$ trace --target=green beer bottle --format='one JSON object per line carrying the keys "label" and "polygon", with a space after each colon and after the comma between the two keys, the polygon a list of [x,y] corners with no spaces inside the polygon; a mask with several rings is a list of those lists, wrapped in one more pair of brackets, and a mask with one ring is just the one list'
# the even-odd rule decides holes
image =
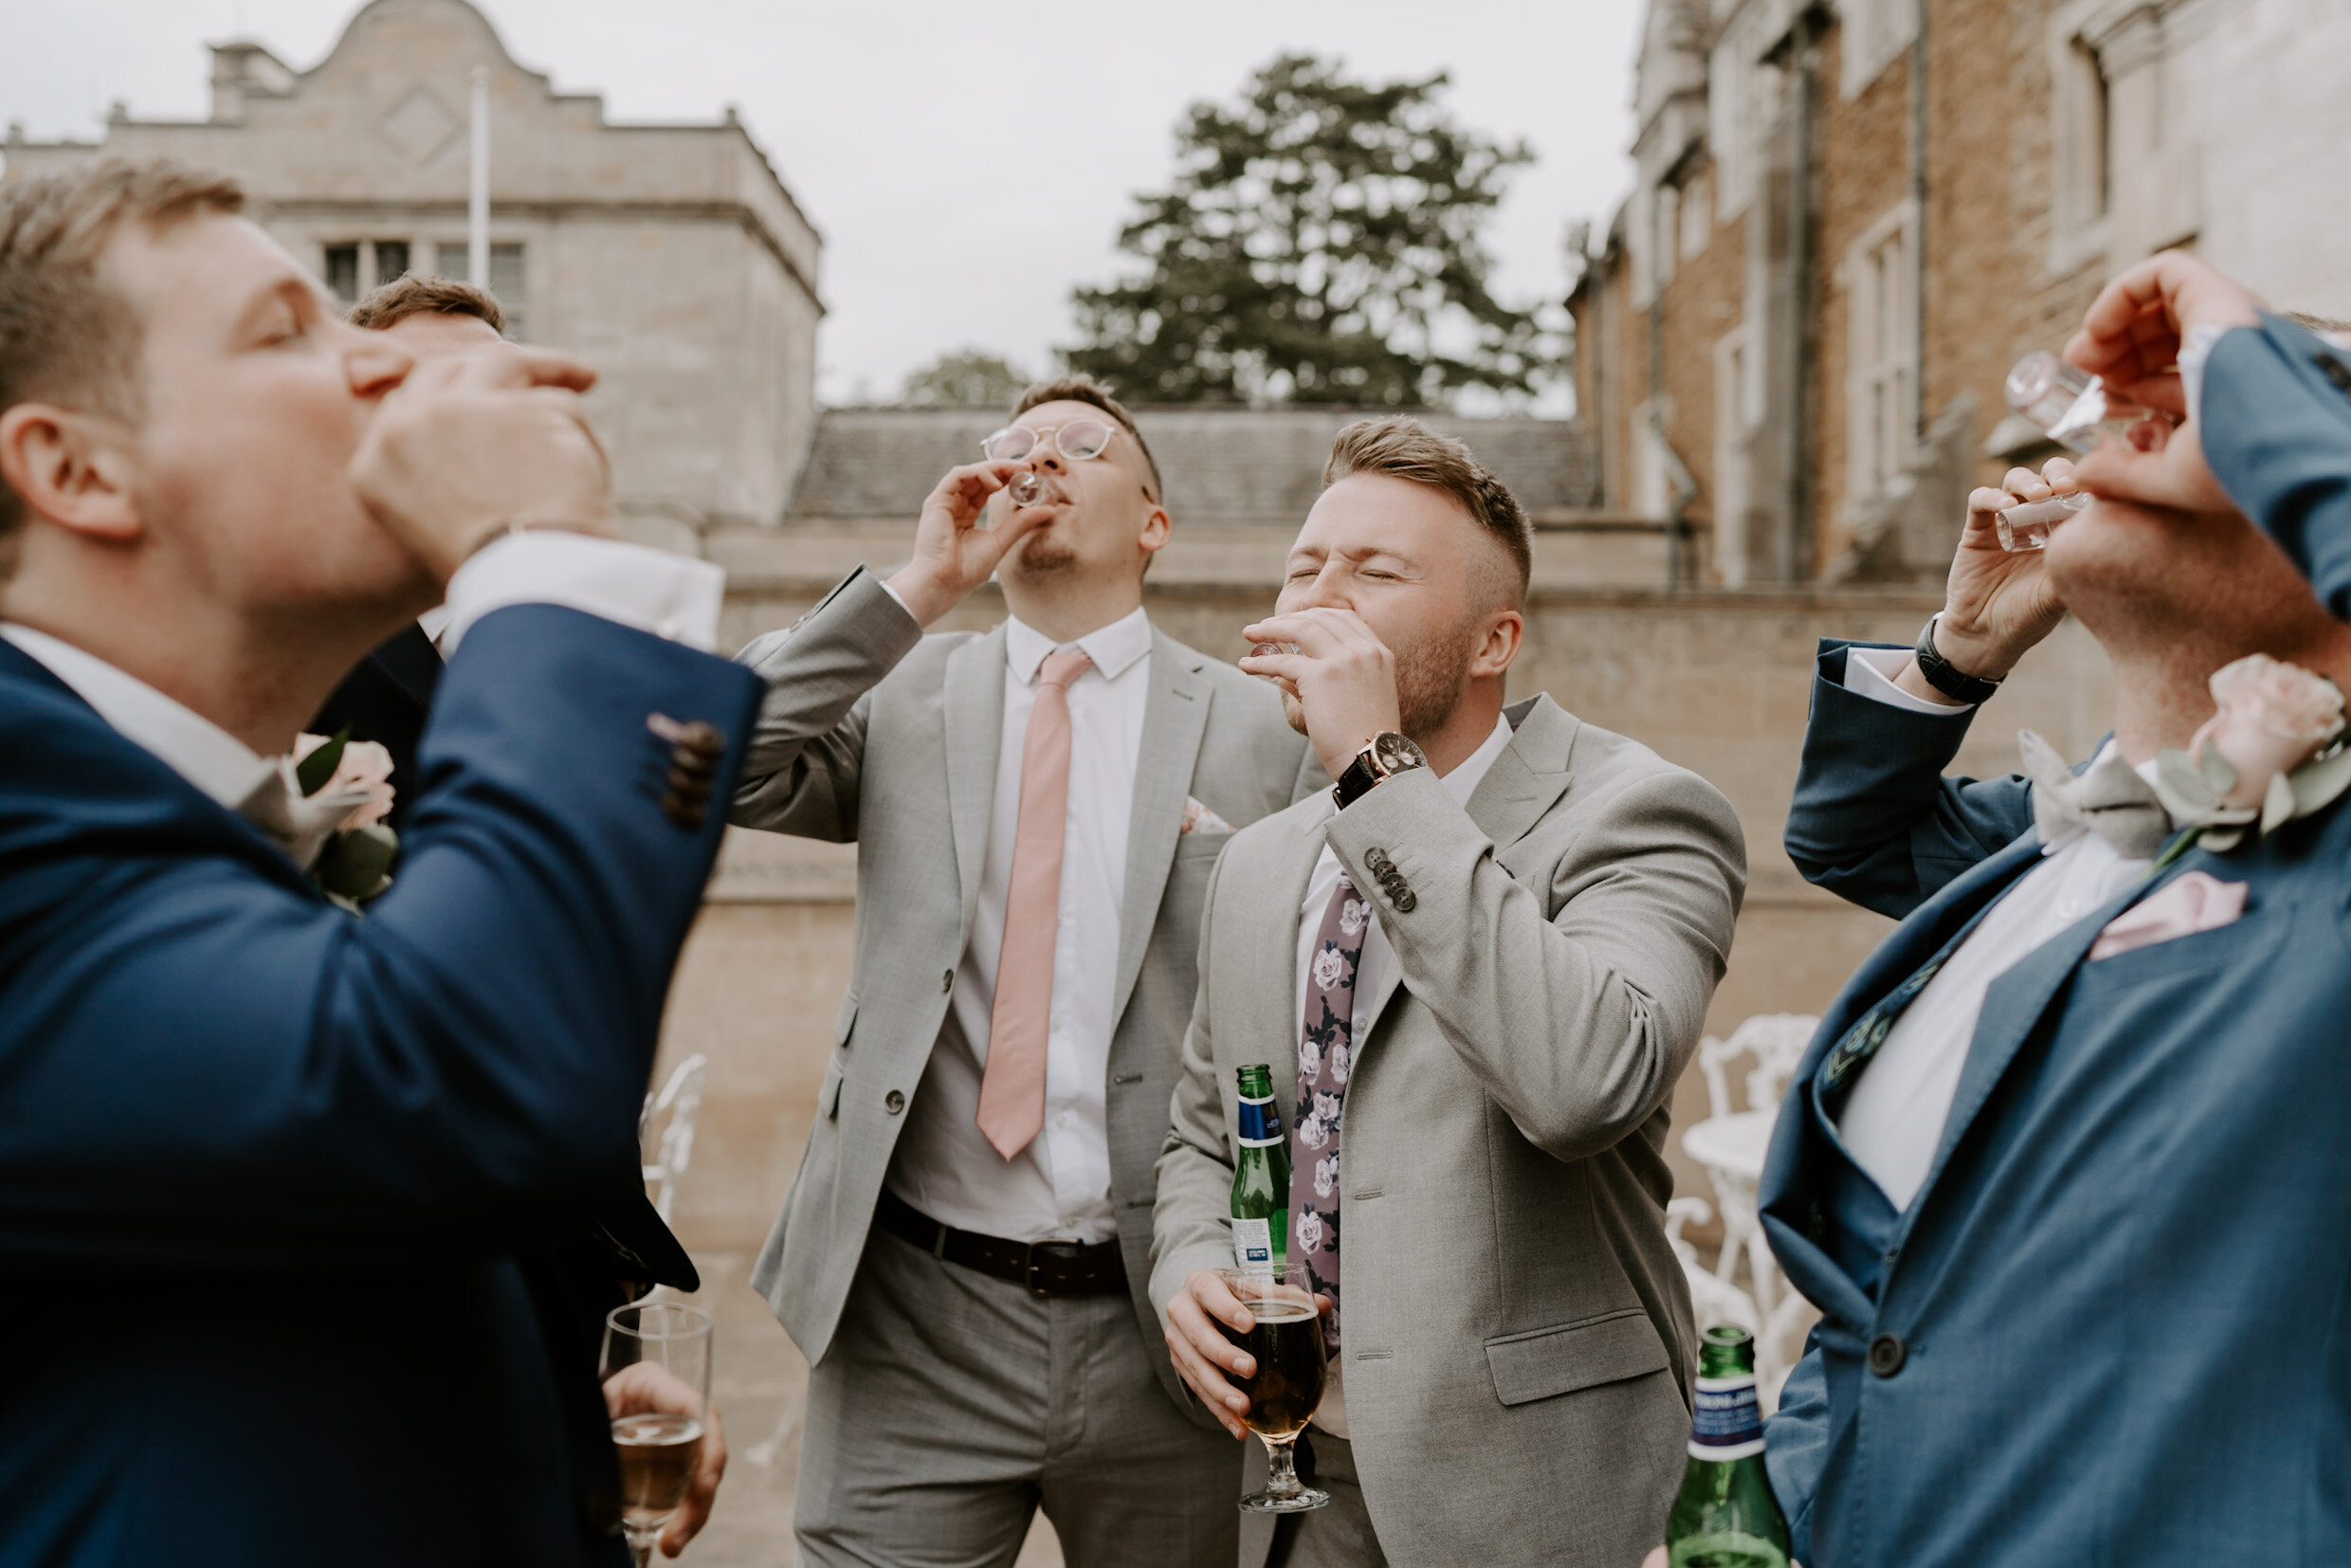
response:
{"label": "green beer bottle", "polygon": [[1789,1533],[1765,1472],[1763,1431],[1756,1389],[1752,1339],[1742,1328],[1720,1324],[1703,1333],[1693,1427],[1685,1479],[1669,1518],[1667,1536],[1670,1568],[1788,1568],[1792,1553]]}
{"label": "green beer bottle", "polygon": [[1232,1237],[1237,1267],[1270,1278],[1281,1277],[1285,1267],[1290,1168],[1278,1105],[1273,1097],[1269,1065],[1253,1064],[1237,1068],[1239,1148],[1230,1197]]}

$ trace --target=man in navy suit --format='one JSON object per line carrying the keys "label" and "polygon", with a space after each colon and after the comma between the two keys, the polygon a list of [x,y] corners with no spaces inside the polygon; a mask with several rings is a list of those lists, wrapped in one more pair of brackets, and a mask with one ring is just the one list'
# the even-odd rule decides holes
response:
{"label": "man in navy suit", "polygon": [[[758,683],[706,652],[721,584],[715,569],[611,540],[605,465],[576,404],[592,374],[562,356],[507,346],[417,366],[398,344],[337,321],[312,279],[238,211],[234,186],[173,165],[105,165],[0,190],[0,1267],[19,1288],[0,1346],[0,1500],[9,1559],[48,1563],[574,1563],[612,1559],[611,1449],[566,1441],[565,1402],[514,1253],[563,1238],[637,1180],[634,1128],[669,975],[699,900]],[[301,811],[276,758],[344,671],[392,629],[446,597],[453,654],[436,702],[398,884],[358,919],[325,902],[281,844]]]}
{"label": "man in navy suit", "polygon": [[[1993,540],[1992,513],[2039,484],[2022,473],[1974,497],[1946,606],[1911,650],[1824,642],[1787,844],[1808,879],[1904,921],[1834,1001],[1783,1105],[1760,1191],[1765,1227],[1788,1276],[1825,1311],[1769,1430],[1771,1472],[1804,1560],[1819,1568],[1884,1564],[2277,1563],[2351,1560],[2351,1360],[2340,1353],[2351,1232],[2343,1224],[2351,1064],[2342,1048],[2351,1004],[2351,812],[2336,803],[2222,854],[2196,848],[2163,863],[2174,825],[2141,780],[2160,748],[2181,747],[2213,709],[2206,678],[2238,657],[2260,651],[2351,684],[2351,629],[2328,615],[2287,558],[2220,497],[2202,511],[2160,510],[2105,498],[2057,530],[2045,555],[2007,556]],[[2036,780],[1941,778],[1977,706],[2067,609],[2102,641],[2117,673],[2113,738],[2086,771],[2041,764]],[[2099,940],[2121,917],[2184,902],[2196,876],[2239,915],[2189,922],[2151,944]]]}

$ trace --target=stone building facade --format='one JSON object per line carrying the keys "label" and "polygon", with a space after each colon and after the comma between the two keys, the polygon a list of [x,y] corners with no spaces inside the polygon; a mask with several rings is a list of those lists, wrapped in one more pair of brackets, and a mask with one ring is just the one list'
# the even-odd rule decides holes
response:
{"label": "stone building facade", "polygon": [[1636,188],[1592,253],[1575,294],[1576,386],[1611,508],[1679,520],[1705,542],[1705,574],[1724,584],[1904,579],[1941,574],[1966,489],[2047,450],[2004,408],[2001,381],[2024,352],[2059,347],[2105,277],[2164,246],[2189,246],[2286,307],[2340,315],[2351,310],[2351,186],[2314,174],[2351,134],[2351,103],[2336,88],[2351,65],[2351,7],[2317,0],[1650,0],[1636,73]]}
{"label": "stone building facade", "polygon": [[118,104],[100,143],[32,143],[15,129],[5,145],[6,177],[21,177],[97,155],[172,155],[239,175],[261,223],[346,301],[407,270],[466,277],[470,100],[476,70],[486,73],[490,126],[490,280],[523,337],[575,351],[602,373],[590,407],[613,460],[616,493],[632,534],[686,549],[702,527],[779,520],[812,439],[820,237],[734,112],[705,124],[610,124],[598,96],[565,94],[509,56],[487,18],[466,0],[373,0],[355,13],[325,60],[298,71],[254,41],[213,46],[210,116],[191,123],[138,119]]}

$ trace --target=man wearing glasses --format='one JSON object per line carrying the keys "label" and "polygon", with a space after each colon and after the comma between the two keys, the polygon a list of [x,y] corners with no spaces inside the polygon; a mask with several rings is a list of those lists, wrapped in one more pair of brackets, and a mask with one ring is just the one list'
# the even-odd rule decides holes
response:
{"label": "man wearing glasses", "polygon": [[[804,1163],[753,1277],[811,1364],[794,1526],[804,1563],[1009,1562],[1041,1504],[1073,1563],[1229,1565],[1236,1557],[1241,1451],[1175,1382],[1147,1298],[1155,1178],[1194,978],[1197,924],[1210,868],[1231,831],[1328,783],[1270,687],[1154,629],[1140,606],[1143,574],[1171,530],[1157,466],[1127,411],[1100,386],[1082,376],[1032,387],[976,463],[947,473],[923,504],[911,562],[885,582],[860,569],[791,629],[757,639],[739,656],[771,684],[731,816],[739,825],[860,845],[856,957]],[[993,574],[1011,614],[990,632],[921,635]]]}

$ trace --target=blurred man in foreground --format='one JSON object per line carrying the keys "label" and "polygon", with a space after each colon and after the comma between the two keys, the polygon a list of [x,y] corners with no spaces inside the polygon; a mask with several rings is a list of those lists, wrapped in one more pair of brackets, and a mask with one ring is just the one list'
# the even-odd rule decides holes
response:
{"label": "blurred man in foreground", "polygon": [[[336,321],[313,280],[239,211],[233,184],[171,164],[109,164],[0,187],[0,1266],[21,1288],[0,1364],[0,1497],[13,1556],[46,1563],[578,1563],[616,1559],[612,1461],[566,1444],[556,1380],[511,1252],[559,1237],[638,1182],[634,1129],[667,982],[717,848],[719,812],[757,699],[756,683],[724,661],[636,629],[671,622],[706,646],[721,585],[717,570],[610,540],[605,462],[576,406],[592,374],[562,356],[502,346],[418,366],[397,341]],[[451,645],[398,884],[358,918],[324,901],[293,854],[305,811],[282,755],[342,673],[394,629],[446,599]]]}
{"label": "blurred man in foreground", "polygon": [[1292,1140],[1286,1260],[1330,1300],[1328,1389],[1303,1442],[1330,1506],[1287,1518],[1243,1559],[1302,1568],[1533,1563],[1619,1568],[1653,1538],[1683,1470],[1694,1336],[1686,1284],[1664,1233],[1668,1107],[1726,961],[1746,870],[1740,828],[1720,793],[1635,742],[1578,720],[1541,694],[1504,707],[1504,678],[1521,647],[1532,546],[1519,504],[1464,446],[1407,419],[1358,422],[1339,433],[1319,499],[1291,551],[1278,611],[1247,634],[1290,646],[1242,664],[1283,684],[1290,713],[1338,784],[1235,835],[1209,884],[1201,974],[1157,1184],[1151,1298],[1185,1382],[1237,1438],[1249,1400],[1226,1379],[1255,1369],[1223,1331],[1249,1322],[1215,1269],[1231,1267],[1237,1067],[1266,1062]]}

